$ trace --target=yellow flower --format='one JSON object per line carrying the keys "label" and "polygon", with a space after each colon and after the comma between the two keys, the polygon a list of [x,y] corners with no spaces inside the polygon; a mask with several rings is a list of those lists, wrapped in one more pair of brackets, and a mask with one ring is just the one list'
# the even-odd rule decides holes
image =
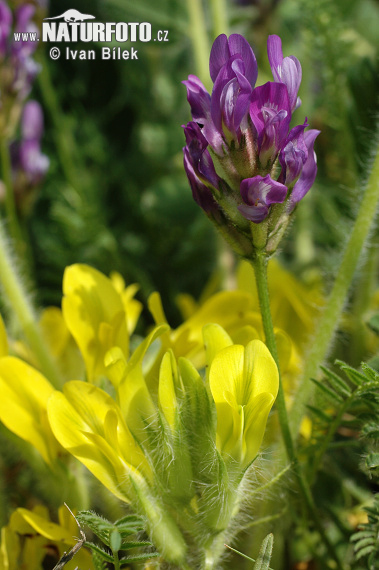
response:
{"label": "yellow flower", "polygon": [[47,416],[47,402],[54,390],[51,384],[36,370],[32,366],[14,357],[8,356],[0,359],[0,419],[10,431],[32,444],[40,453],[45,461],[50,464],[54,461],[58,454],[63,451],[52,433]]}
{"label": "yellow flower", "polygon": [[[8,525],[1,530],[0,570],[43,570],[45,557],[49,557],[49,567],[60,559],[64,553],[70,550],[76,543],[75,537],[80,533],[75,521],[65,506],[60,507],[58,512],[59,524],[54,523],[49,520],[48,510],[42,506],[37,506],[32,511],[20,508],[13,512]],[[78,567],[88,570],[93,570],[92,557],[86,549],[82,548],[71,561],[65,565],[65,570],[73,570]]]}
{"label": "yellow flower", "polygon": [[[176,329],[168,332],[162,336],[162,352],[166,352],[168,348],[172,350],[176,358],[182,356],[190,359],[197,368],[202,368],[205,364],[202,331],[204,326],[209,323],[216,323],[223,327],[232,338],[240,332],[242,328],[249,327],[250,334],[255,338],[259,338],[258,330],[262,328],[260,314],[252,309],[252,303],[251,296],[247,293],[239,291],[224,291],[216,294],[208,299],[193,313],[191,317]],[[148,302],[150,310],[157,324],[167,323],[159,294],[154,292],[150,297]]]}
{"label": "yellow flower", "polygon": [[63,315],[68,328],[75,339],[79,347],[85,362],[88,380],[92,382],[99,376],[105,375],[104,357],[107,351],[115,346],[119,346],[127,358],[129,351],[129,337],[127,327],[127,319],[124,302],[111,280],[98,271],[86,265],[77,264],[66,268],[63,281],[63,289],[64,297],[62,301]]}
{"label": "yellow flower", "polygon": [[125,282],[122,276],[117,272],[111,272],[110,278],[114,287],[121,297],[125,310],[127,321],[127,327],[129,335],[133,333],[144,305],[137,300],[133,298],[140,287],[136,284],[132,284],[125,288]]}
{"label": "yellow flower", "polygon": [[225,458],[229,456],[239,462],[245,467],[253,461],[257,454],[262,441],[268,416],[278,391],[279,381],[277,366],[265,344],[258,340],[253,340],[244,347],[240,345],[234,345],[228,339],[225,332],[216,325],[210,325],[204,331],[205,343],[208,347],[208,356],[210,361],[209,380],[210,387],[217,411],[217,446]]}
{"label": "yellow flower", "polygon": [[143,453],[132,435],[123,418],[120,408],[108,394],[96,386],[81,381],[73,381],[65,384],[63,393],[56,391],[52,394],[48,404],[48,416],[53,433],[64,448],[78,459],[116,496],[122,500],[128,502],[133,494],[133,480],[144,486],[144,477],[151,478],[151,471]]}

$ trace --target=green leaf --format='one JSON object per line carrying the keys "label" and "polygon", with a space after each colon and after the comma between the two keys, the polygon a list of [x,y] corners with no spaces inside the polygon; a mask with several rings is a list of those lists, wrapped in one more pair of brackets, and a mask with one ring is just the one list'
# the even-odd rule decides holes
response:
{"label": "green leaf", "polygon": [[340,377],[336,374],[330,370],[323,366],[320,366],[321,369],[327,377],[328,381],[337,393],[339,391],[343,396],[348,397],[351,395],[351,390],[346,382]]}
{"label": "green leaf", "polygon": [[320,419],[323,421],[328,423],[332,421],[333,418],[322,410],[318,408],[311,405],[307,405],[307,408],[315,415]]}
{"label": "green leaf", "polygon": [[269,570],[269,564],[271,559],[273,547],[274,539],[274,535],[270,532],[265,538],[262,543],[259,553],[258,557],[254,566],[254,570]]}
{"label": "green leaf", "polygon": [[121,548],[118,550],[125,551],[129,549],[147,546],[147,547],[151,547],[152,543],[148,541],[130,541],[126,542],[123,542]]}
{"label": "green leaf", "polygon": [[363,374],[348,365],[344,362],[336,359],[335,364],[336,364],[341,368],[352,382],[357,385],[361,385],[366,382],[367,382],[367,377]]}
{"label": "green leaf", "polygon": [[152,552],[154,553],[148,553],[132,556],[128,556],[121,559],[120,558],[120,563],[129,564],[132,562],[144,561],[153,558],[160,556],[160,554],[156,552]]}
{"label": "green leaf", "polygon": [[333,390],[326,386],[325,383],[319,381],[315,379],[311,378],[311,381],[315,383],[318,388],[326,394],[329,398],[330,399],[335,400],[340,403],[344,403],[344,399],[338,394]]}
{"label": "green leaf", "polygon": [[123,517],[115,522],[115,526],[119,527],[125,524],[126,525],[134,525],[135,528],[144,528],[144,522],[143,518],[136,515],[128,515],[124,517]]}
{"label": "green leaf", "polygon": [[122,544],[122,538],[118,530],[113,530],[110,535],[110,547],[113,553],[117,553],[120,549]]}
{"label": "green leaf", "polygon": [[112,556],[107,552],[100,547],[95,544],[91,542],[86,542],[86,546],[87,546],[94,552],[99,556],[106,562],[113,562],[113,556]]}

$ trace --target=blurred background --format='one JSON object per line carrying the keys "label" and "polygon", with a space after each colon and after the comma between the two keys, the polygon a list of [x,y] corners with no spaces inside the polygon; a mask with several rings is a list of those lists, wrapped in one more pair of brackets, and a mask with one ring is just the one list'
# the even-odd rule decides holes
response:
{"label": "blurred background", "polygon": [[[40,44],[35,57],[43,65],[30,94],[42,104],[46,128],[41,143],[43,153],[49,157],[50,165],[44,180],[28,197],[24,216],[31,245],[34,277],[40,305],[60,304],[62,276],[65,265],[77,262],[88,263],[106,273],[117,269],[128,282],[139,282],[142,302],[154,290],[160,290],[169,320],[174,326],[180,321],[175,299],[178,293],[189,293],[197,299],[215,270],[226,283],[231,264],[230,257],[203,213],[194,202],[182,165],[183,125],[190,119],[185,87],[181,83],[190,73],[197,74],[207,84],[206,68],[211,44],[219,31],[244,33],[256,52],[259,68],[258,85],[272,79],[266,52],[267,35],[276,33],[282,37],[284,55],[295,55],[302,63],[303,79],[299,94],[303,102],[294,119],[298,125],[307,116],[310,127],[323,131],[316,142],[319,171],[314,187],[302,203],[281,252],[282,260],[305,279],[318,275],[328,284],[329,273],[333,271],[355,211],[359,189],[364,179],[378,107],[378,43],[379,3],[374,0],[240,0],[159,0],[76,0],[75,9],[96,16],[97,21],[151,22],[154,35],[158,29],[168,30],[169,43],[135,43],[139,61],[100,60],[101,45],[70,45],[74,48],[94,48],[97,52],[96,61],[51,60],[48,53],[49,43]],[[68,7],[67,2],[56,0],[52,7],[36,1],[38,19],[62,14]]]}
{"label": "blurred background", "polygon": [[[28,272],[36,306],[61,305],[63,268],[73,263],[87,263],[107,274],[117,270],[128,283],[139,283],[138,299],[145,305],[149,294],[159,290],[169,322],[174,328],[183,320],[176,299],[184,292],[197,299],[222,287],[232,287],[237,261],[217,235],[201,209],[195,204],[182,164],[183,125],[191,119],[183,80],[195,73],[209,88],[208,61],[212,42],[219,33],[241,33],[248,39],[258,59],[258,85],[272,80],[266,49],[267,35],[277,34],[282,38],[284,56],[293,55],[300,60],[304,74],[299,94],[303,105],[294,113],[294,124],[301,124],[307,116],[310,127],[322,131],[315,144],[319,169],[316,181],[299,208],[279,254],[281,263],[311,288],[316,282],[327,294],[355,215],[374,143],[379,101],[379,0],[166,0],[77,0],[73,3],[57,0],[50,7],[42,0],[34,0],[36,25],[46,16],[56,17],[70,7],[95,16],[98,22],[150,22],[155,36],[157,30],[167,30],[169,42],[127,43],[122,49],[138,49],[138,61],[101,60],[101,44],[70,45],[71,49],[96,49],[96,61],[65,60],[64,51],[56,62],[49,58],[50,43],[41,43],[33,57],[41,66],[29,96],[40,103],[44,114],[44,129],[40,142],[42,152],[49,160],[49,167],[40,182],[17,192],[17,208],[29,250]],[[349,299],[349,312],[342,321],[331,356],[347,360],[353,366],[378,353],[379,341],[369,330],[366,323],[379,332],[379,305],[378,274],[378,233],[373,233],[362,258],[360,270]],[[361,447],[353,457],[343,449],[332,453],[339,470],[333,480],[326,471],[317,483],[315,495],[318,506],[322,496],[327,510],[333,497],[344,505],[351,499],[339,485],[343,476],[349,483],[354,500],[361,500],[360,490],[350,482],[355,478],[360,485],[363,475],[357,473]],[[29,500],[25,489],[44,485],[21,465],[14,449],[6,449],[4,462],[9,464],[0,483],[10,504],[22,505]],[[136,332],[143,335],[153,319],[145,309]],[[13,9],[26,4],[22,0],[8,2]],[[22,136],[20,124],[12,136],[16,140]],[[370,363],[379,370],[379,359]],[[327,511],[332,521],[335,513]]]}

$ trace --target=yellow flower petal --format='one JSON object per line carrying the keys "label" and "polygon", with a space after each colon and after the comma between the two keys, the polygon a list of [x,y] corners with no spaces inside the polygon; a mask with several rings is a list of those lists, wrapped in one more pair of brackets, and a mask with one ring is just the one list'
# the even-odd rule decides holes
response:
{"label": "yellow flower petal", "polygon": [[25,508],[18,508],[16,512],[31,526],[33,530],[50,540],[61,542],[65,542],[69,544],[74,542],[72,534],[70,531],[40,515]]}
{"label": "yellow flower petal", "polygon": [[151,477],[150,469],[141,450],[131,434],[123,419],[119,408],[112,398],[101,389],[83,382],[72,381],[67,383],[64,387],[64,394],[55,391],[50,399],[48,406],[48,413],[53,432],[64,448],[76,457],[109,489],[118,497],[125,501],[129,499],[131,487],[129,476],[141,477],[140,470],[145,476]]}
{"label": "yellow flower petal", "polygon": [[129,337],[127,329],[126,316],[123,303],[121,298],[110,280],[98,271],[86,265],[77,264],[66,268],[63,281],[63,287],[64,297],[62,303],[63,315],[68,328],[75,339],[81,351],[85,361],[88,379],[93,382],[98,376],[105,374],[104,357],[107,351],[114,346],[119,346],[127,357],[129,349]]}
{"label": "yellow flower petal", "polygon": [[258,451],[262,441],[268,415],[277,394],[279,382],[276,364],[266,346],[260,340],[252,340],[245,349],[242,345],[235,345],[224,348],[215,355],[210,368],[209,379],[210,388],[216,405],[217,415],[217,445],[220,450],[246,466],[253,460]]}
{"label": "yellow flower petal", "polygon": [[24,362],[14,357],[5,357],[0,360],[0,419],[12,432],[30,443],[39,451],[46,462],[51,463],[61,448],[53,435],[47,419],[47,402],[54,389],[48,381],[36,370]]}

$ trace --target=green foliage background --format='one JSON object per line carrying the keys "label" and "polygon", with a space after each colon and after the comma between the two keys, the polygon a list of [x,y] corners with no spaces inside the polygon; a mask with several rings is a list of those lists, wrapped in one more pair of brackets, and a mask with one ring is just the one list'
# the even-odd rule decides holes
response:
{"label": "green foliage background", "polygon": [[[160,290],[170,318],[177,319],[174,301],[177,292],[189,292],[197,298],[216,265],[219,244],[205,217],[193,201],[182,166],[181,146],[185,143],[181,125],[190,119],[183,80],[190,73],[197,73],[186,1],[162,0],[158,4],[152,0],[106,0],[94,2],[78,0],[75,7],[82,12],[94,14],[99,21],[149,21],[153,27],[153,34],[159,29],[169,30],[169,43],[137,43],[139,61],[100,60],[101,45],[95,46],[97,61],[50,60],[46,53],[44,74],[54,89],[51,97],[41,76],[34,93],[44,106],[46,117],[45,151],[51,158],[51,167],[29,223],[36,259],[36,277],[42,304],[59,303],[62,272],[65,265],[80,261],[94,265],[106,273],[116,268],[130,282],[139,281],[143,300],[153,290]],[[275,33],[282,37],[284,53],[296,55],[303,65],[303,80],[300,92],[303,104],[294,117],[298,124],[307,116],[310,126],[322,130],[316,146],[319,164],[319,174],[314,188],[303,202],[284,249],[287,262],[301,271],[310,267],[334,268],[346,230],[352,218],[370,147],[378,101],[378,4],[372,0],[322,0],[316,4],[310,0],[255,1],[233,2],[229,0],[227,6],[230,31],[244,33],[255,50],[259,66],[259,83],[271,80],[266,51],[267,35]],[[215,38],[210,2],[204,2],[206,25],[210,43]],[[68,7],[64,1],[56,1],[50,15],[61,14]],[[70,47],[88,49],[88,45]]]}

